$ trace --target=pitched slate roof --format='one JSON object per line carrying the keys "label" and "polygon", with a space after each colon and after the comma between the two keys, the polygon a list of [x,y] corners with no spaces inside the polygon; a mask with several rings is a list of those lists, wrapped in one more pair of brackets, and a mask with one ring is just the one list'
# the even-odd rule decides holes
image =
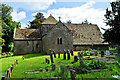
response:
{"label": "pitched slate roof", "polygon": [[56,24],[58,22],[50,13],[50,16],[41,24]]}
{"label": "pitched slate roof", "polygon": [[103,44],[102,41],[103,43],[102,34],[100,31],[100,30],[97,25],[93,24],[71,24],[65,23],[65,24],[73,33],[73,44],[76,45],[92,44]]}
{"label": "pitched slate roof", "polygon": [[27,38],[31,39],[36,38],[40,38],[39,29],[20,29],[16,28],[14,34],[14,39],[29,39]]}

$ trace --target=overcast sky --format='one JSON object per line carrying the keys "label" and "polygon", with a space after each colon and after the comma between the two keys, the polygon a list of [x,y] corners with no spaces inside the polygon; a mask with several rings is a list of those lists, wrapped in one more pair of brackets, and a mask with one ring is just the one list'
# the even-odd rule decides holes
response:
{"label": "overcast sky", "polygon": [[[74,23],[80,23],[86,20],[87,18],[88,22],[89,22],[93,24],[97,24],[100,29],[103,28],[107,29],[110,26],[105,26],[104,19],[103,21],[105,13],[106,12],[105,9],[108,8],[110,9],[110,2],[114,0],[2,0],[2,3],[8,4],[9,6],[13,7],[13,11],[11,15],[12,15],[14,21],[18,21],[21,22],[21,26],[23,26],[20,28],[24,28],[27,27],[28,22],[33,20],[34,18],[33,16],[38,12],[42,12],[44,15],[46,19],[51,13],[58,21],[58,18],[60,15],[62,23],[63,22],[67,22],[65,21],[71,20],[73,24]],[[102,33],[104,33],[103,29],[102,31],[101,29]]]}

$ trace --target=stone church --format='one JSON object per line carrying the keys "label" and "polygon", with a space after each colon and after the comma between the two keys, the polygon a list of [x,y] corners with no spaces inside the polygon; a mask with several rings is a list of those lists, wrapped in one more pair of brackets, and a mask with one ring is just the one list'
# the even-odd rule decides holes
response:
{"label": "stone church", "polygon": [[51,14],[42,24],[40,28],[38,29],[20,29],[16,28],[14,32],[14,53],[15,55],[18,54],[35,53],[40,52],[44,52],[48,54],[49,54],[49,49],[56,51],[54,52],[58,52],[62,53],[64,49],[75,50],[79,50],[92,48],[97,49],[106,49],[108,46],[108,44],[103,43],[102,34],[100,31],[100,30],[96,24],[79,24],[67,23],[63,23],[59,20],[58,22]]}

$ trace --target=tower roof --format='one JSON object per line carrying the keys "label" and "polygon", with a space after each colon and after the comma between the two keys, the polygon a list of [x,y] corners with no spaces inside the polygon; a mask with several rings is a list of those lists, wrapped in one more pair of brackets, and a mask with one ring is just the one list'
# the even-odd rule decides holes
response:
{"label": "tower roof", "polygon": [[56,24],[58,22],[50,13],[50,16],[41,24]]}

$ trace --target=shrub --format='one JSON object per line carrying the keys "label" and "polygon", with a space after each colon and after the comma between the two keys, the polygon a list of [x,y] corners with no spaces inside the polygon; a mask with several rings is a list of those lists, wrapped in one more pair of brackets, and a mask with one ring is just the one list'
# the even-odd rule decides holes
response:
{"label": "shrub", "polygon": [[106,62],[105,61],[95,60],[91,60],[91,62],[89,64],[88,69],[103,69],[107,67],[106,64]]}

